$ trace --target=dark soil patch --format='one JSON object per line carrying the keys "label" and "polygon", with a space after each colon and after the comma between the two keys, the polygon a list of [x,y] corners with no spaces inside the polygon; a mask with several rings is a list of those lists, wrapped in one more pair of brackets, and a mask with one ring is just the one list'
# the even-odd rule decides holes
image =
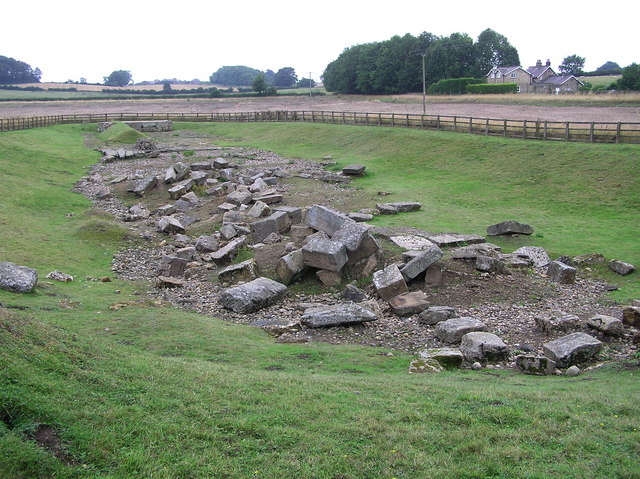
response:
{"label": "dark soil patch", "polygon": [[51,453],[62,462],[67,465],[78,465],[78,462],[71,457],[67,451],[58,433],[54,428],[45,424],[43,424],[38,426],[36,430],[33,433],[31,438],[41,447]]}

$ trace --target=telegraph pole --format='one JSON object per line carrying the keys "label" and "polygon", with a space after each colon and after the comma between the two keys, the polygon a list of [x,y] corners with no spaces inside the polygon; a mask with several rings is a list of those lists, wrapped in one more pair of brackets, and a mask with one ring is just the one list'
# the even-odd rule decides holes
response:
{"label": "telegraph pole", "polygon": [[311,72],[309,72],[309,104],[311,110],[312,108],[312,97],[311,80]]}
{"label": "telegraph pole", "polygon": [[422,56],[422,72],[423,94],[423,115],[427,114],[426,113],[426,75],[425,62],[425,58],[427,54],[428,53],[424,52],[419,54]]}

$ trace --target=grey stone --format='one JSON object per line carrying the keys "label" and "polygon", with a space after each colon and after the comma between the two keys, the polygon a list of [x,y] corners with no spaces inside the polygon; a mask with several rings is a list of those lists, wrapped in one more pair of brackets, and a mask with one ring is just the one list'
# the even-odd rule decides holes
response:
{"label": "grey stone", "polygon": [[176,256],[163,256],[162,261],[161,274],[165,276],[176,277],[183,276],[188,262],[187,260]]}
{"label": "grey stone", "polygon": [[636,269],[633,264],[613,259],[609,263],[609,268],[618,274],[623,275],[627,275],[631,273]]}
{"label": "grey stone", "polygon": [[494,334],[486,332],[476,332],[466,333],[462,338],[460,348],[465,360],[472,363],[476,361],[484,363],[488,362],[492,363],[507,360],[509,355],[509,348],[499,337]]}
{"label": "grey stone", "polygon": [[462,317],[458,318],[453,318],[437,323],[435,330],[435,334],[442,342],[449,344],[459,343],[464,335],[471,332],[475,332],[486,331],[486,325],[477,319],[470,317]]}
{"label": "grey stone", "polygon": [[217,169],[224,169],[229,167],[229,161],[223,158],[219,157],[219,158],[214,159],[212,163],[212,166]]}
{"label": "grey stone", "polygon": [[195,162],[190,165],[192,171],[208,171],[212,170],[212,162],[210,161],[202,161],[198,162]]}
{"label": "grey stone", "polygon": [[347,214],[347,217],[352,220],[356,222],[367,222],[373,220],[374,216],[370,214],[360,213],[356,212],[352,212]]}
{"label": "grey stone", "polygon": [[635,327],[640,327],[640,307],[634,306],[628,306],[624,308],[623,307],[623,311],[622,315],[624,324]]}
{"label": "grey stone", "polygon": [[475,269],[479,271],[492,273],[499,274],[511,274],[504,262],[498,259],[487,256],[477,256],[475,263]]}
{"label": "grey stone", "polygon": [[30,293],[35,289],[38,279],[38,274],[36,270],[27,266],[17,265],[11,262],[0,262],[0,289],[16,293]]}
{"label": "grey stone", "polygon": [[520,234],[527,235],[531,235],[534,230],[530,225],[522,223],[513,220],[509,220],[496,224],[487,227],[487,234],[491,236]]}
{"label": "grey stone", "polygon": [[345,175],[352,176],[360,176],[364,174],[366,167],[366,165],[355,164],[346,166],[342,169],[342,173]]}
{"label": "grey stone", "polygon": [[231,224],[226,224],[221,227],[219,231],[220,235],[223,240],[228,241],[232,239],[238,235],[238,233],[235,227]]}
{"label": "grey stone", "polygon": [[331,240],[343,243],[347,250],[348,259],[347,264],[352,265],[363,259],[368,257],[375,253],[380,249],[378,244],[374,238],[368,233],[368,227],[352,221],[345,221],[342,225],[333,235]]}
{"label": "grey stone", "polygon": [[106,186],[101,186],[98,190],[95,195],[97,199],[106,199],[111,197],[112,193],[110,188]]}
{"label": "grey stone", "polygon": [[58,270],[54,270],[49,273],[45,276],[46,279],[50,279],[61,282],[73,282],[74,278],[74,277],[66,273],[62,272]]}
{"label": "grey stone", "polygon": [[[422,205],[417,202],[395,202],[391,203],[387,203],[386,205],[390,205],[393,208],[398,212],[412,212],[420,210]],[[377,207],[380,211],[380,205],[377,205]]]}
{"label": "grey stone", "polygon": [[343,279],[341,273],[337,272],[325,270],[319,270],[315,272],[317,277],[324,286],[331,287],[337,287],[341,284]]}
{"label": "grey stone", "polygon": [[273,218],[276,223],[277,231],[278,233],[283,234],[288,233],[292,225],[292,222],[287,212],[285,211],[281,211],[275,210],[268,218]]}
{"label": "grey stone", "polygon": [[409,281],[425,271],[428,267],[440,260],[444,255],[441,249],[435,245],[430,246],[408,262],[402,267],[401,272],[406,281]]}
{"label": "grey stone", "polygon": [[427,295],[421,291],[415,291],[413,292],[408,292],[400,294],[388,300],[391,309],[397,316],[408,316],[421,313],[429,306]]}
{"label": "grey stone", "polygon": [[427,238],[434,243],[441,247],[452,247],[456,246],[476,244],[485,242],[485,238],[483,236],[475,235],[451,233],[440,233],[442,234],[430,235]]}
{"label": "grey stone", "polygon": [[171,234],[180,233],[184,233],[185,228],[179,220],[172,216],[162,216],[157,223],[158,230],[164,233]]}
{"label": "grey stone", "polygon": [[130,215],[127,219],[132,221],[136,221],[141,219],[145,219],[149,218],[152,214],[143,206],[145,205],[137,204],[130,207],[128,211]]}
{"label": "grey stone", "polygon": [[227,195],[226,200],[227,202],[233,204],[238,205],[248,204],[252,202],[253,198],[252,193],[245,191],[239,191],[237,190]]}
{"label": "grey stone", "polygon": [[436,287],[441,286],[444,281],[444,276],[442,270],[438,264],[435,264],[428,267],[425,271],[425,288]]}
{"label": "grey stone", "polygon": [[242,213],[236,210],[228,210],[223,213],[222,220],[223,225],[229,224],[233,224],[237,228],[245,221]]}
{"label": "grey stone", "polygon": [[261,201],[269,205],[274,204],[281,203],[283,200],[283,195],[276,193],[269,194],[256,194],[252,196],[255,201]]}
{"label": "grey stone", "polygon": [[515,361],[516,369],[521,373],[533,375],[550,375],[555,371],[556,365],[555,361],[543,356],[532,355],[518,355]]}
{"label": "grey stone", "polygon": [[577,265],[583,266],[584,265],[592,265],[601,264],[606,262],[606,258],[602,254],[598,253],[590,253],[588,254],[578,255],[572,258],[572,262]]}
{"label": "grey stone", "polygon": [[250,224],[250,228],[251,232],[252,240],[254,244],[263,242],[265,238],[274,233],[278,233],[278,225],[274,216],[271,215],[267,217],[257,220]]}
{"label": "grey stone", "polygon": [[380,203],[375,206],[380,215],[394,215],[399,213],[399,211],[397,207],[389,203]]}
{"label": "grey stone", "polygon": [[276,266],[276,274],[280,281],[286,285],[289,285],[301,277],[305,270],[305,265],[303,259],[303,254],[301,249],[297,249],[281,257]]}
{"label": "grey stone", "polygon": [[198,204],[200,200],[199,199],[196,194],[192,192],[189,192],[180,197],[180,200],[188,202],[194,205]]}
{"label": "grey stone", "polygon": [[220,283],[227,284],[235,284],[239,282],[248,282],[257,278],[257,268],[254,260],[250,259],[239,263],[230,265],[222,269],[218,273],[218,279]]}
{"label": "grey stone", "polygon": [[211,259],[215,264],[219,266],[230,262],[237,254],[240,248],[245,242],[245,237],[240,237],[231,241],[224,246],[213,252],[209,255]]}
{"label": "grey stone", "polygon": [[347,263],[347,254],[346,247],[342,243],[322,238],[313,238],[308,240],[302,248],[304,261],[306,266],[337,272],[341,270],[343,266]]}
{"label": "grey stone", "polygon": [[456,312],[454,308],[446,306],[431,306],[419,314],[418,318],[418,322],[422,324],[429,325],[434,325],[440,322],[445,321],[456,316]]}
{"label": "grey stone", "polygon": [[176,182],[177,180],[177,175],[175,169],[172,167],[168,167],[165,173],[164,182],[167,184],[171,184]]}
{"label": "grey stone", "polygon": [[507,267],[514,268],[528,268],[534,265],[529,258],[522,257],[512,253],[510,254],[505,254],[499,253],[497,258],[504,262]]}
{"label": "grey stone", "polygon": [[262,240],[262,243],[266,245],[278,243],[282,241],[282,238],[278,233],[274,232],[270,234],[267,237]]}
{"label": "grey stone", "polygon": [[195,247],[197,251],[204,253],[208,253],[212,252],[217,251],[219,246],[218,239],[214,236],[211,235],[207,236],[200,236],[196,241]]}
{"label": "grey stone", "polygon": [[175,185],[168,189],[168,192],[171,199],[177,199],[181,197],[188,192],[188,189],[186,184],[182,183],[176,183]]}
{"label": "grey stone", "polygon": [[550,281],[557,282],[561,284],[574,284],[576,277],[576,268],[572,267],[558,261],[552,261],[549,265],[547,269],[547,275]]}
{"label": "grey stone", "polygon": [[551,261],[549,256],[543,248],[534,246],[524,246],[514,251],[513,254],[517,255],[517,256],[526,258],[532,262],[533,266],[538,268],[547,266]]}
{"label": "grey stone", "polygon": [[197,252],[196,248],[192,246],[188,246],[186,247],[180,248],[176,250],[175,255],[180,258],[185,259],[189,261],[193,261],[195,259]]}
{"label": "grey stone", "polygon": [[451,252],[452,259],[475,260],[479,256],[486,256],[494,258],[498,258],[498,253],[502,250],[499,246],[489,243],[479,243],[460,247]]}
{"label": "grey stone", "polygon": [[327,207],[318,204],[312,206],[307,210],[305,219],[307,225],[316,230],[321,231],[332,237],[344,223],[351,220],[345,215]]}
{"label": "grey stone", "polygon": [[553,311],[546,314],[535,316],[534,319],[537,329],[548,335],[557,332],[567,332],[579,327],[580,317],[560,311]]}
{"label": "grey stone", "polygon": [[277,206],[273,208],[273,212],[286,212],[290,220],[292,225],[299,225],[302,221],[303,215],[302,208],[292,206],[280,205],[282,206]]}
{"label": "grey stone", "polygon": [[191,174],[191,170],[190,166],[182,162],[178,162],[172,166],[176,174],[176,181],[181,181]]}
{"label": "grey stone", "polygon": [[287,289],[285,285],[264,277],[260,277],[248,283],[223,290],[219,299],[220,306],[238,313],[247,314],[252,313],[274,304],[283,298],[286,293]]}
{"label": "grey stone", "polygon": [[565,375],[569,377],[575,377],[581,374],[581,370],[578,366],[574,365],[570,367],[565,371]]}
{"label": "grey stone", "polygon": [[369,310],[355,303],[346,303],[330,306],[326,306],[314,308],[310,308],[304,311],[301,321],[305,326],[313,328],[357,324],[376,320],[377,316]]}
{"label": "grey stone", "polygon": [[297,245],[301,245],[305,239],[313,234],[313,229],[309,227],[301,225],[292,225],[290,230],[289,235],[292,241]]}
{"label": "grey stone", "polygon": [[404,278],[397,265],[393,264],[381,270],[379,270],[373,273],[373,283],[380,297],[385,300],[388,300],[400,294],[407,292],[408,288]]}
{"label": "grey stone", "polygon": [[260,218],[265,217],[270,215],[272,211],[270,207],[265,203],[261,201],[256,201],[247,213],[247,215],[253,218]]}
{"label": "grey stone", "polygon": [[597,354],[602,349],[602,343],[595,338],[585,333],[578,332],[570,334],[550,342],[543,344],[544,355],[556,362],[557,367],[564,368],[588,360]]}
{"label": "grey stone", "polygon": [[623,324],[621,320],[611,316],[598,314],[591,317],[587,322],[588,326],[601,332],[606,335],[613,336],[620,336],[623,332]]}
{"label": "grey stone", "polygon": [[208,178],[207,173],[203,171],[193,171],[190,176],[190,178],[194,183],[195,185],[200,186],[205,186]]}
{"label": "grey stone", "polygon": [[409,366],[409,374],[424,373],[438,373],[444,370],[443,366],[435,359],[427,359],[420,357],[412,360]]}
{"label": "grey stone", "polygon": [[374,272],[378,269],[378,259],[377,254],[372,254],[372,255],[353,264],[349,264],[345,265],[342,272],[345,277],[353,280],[362,279],[369,279]]}
{"label": "grey stone", "polygon": [[344,299],[354,302],[358,303],[366,300],[366,294],[359,288],[352,284],[348,284],[343,291],[342,295]]}
{"label": "grey stone", "polygon": [[230,211],[234,211],[238,209],[238,206],[235,204],[224,202],[217,206],[216,211],[220,213],[225,213]]}
{"label": "grey stone", "polygon": [[154,175],[149,175],[136,183],[130,191],[136,195],[142,197],[152,189],[157,186],[158,182],[158,178]]}
{"label": "grey stone", "polygon": [[[220,178],[225,181],[230,181],[234,179],[235,175],[235,170],[232,168],[224,168],[219,170],[219,178]],[[216,161],[218,160],[214,160],[214,166],[216,166]]]}
{"label": "grey stone", "polygon": [[420,357],[426,360],[433,360],[437,361],[439,365],[446,369],[458,369],[462,366],[463,360],[463,354],[458,348],[433,348],[431,349],[424,350],[419,353]]}

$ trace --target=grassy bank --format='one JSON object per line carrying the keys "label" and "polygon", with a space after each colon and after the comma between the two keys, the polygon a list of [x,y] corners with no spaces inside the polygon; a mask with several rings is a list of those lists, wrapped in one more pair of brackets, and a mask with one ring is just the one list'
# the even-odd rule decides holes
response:
{"label": "grassy bank", "polygon": [[[613,478],[640,478],[638,368],[613,365],[578,377],[532,377],[493,371],[408,376],[408,357],[385,349],[319,344],[277,344],[262,331],[176,310],[146,299],[148,284],[119,281],[104,284],[90,279],[108,274],[112,253],[120,246],[134,241],[107,216],[90,212],[90,202],[69,190],[98,154],[84,147],[83,136],[95,131],[91,125],[74,125],[0,134],[0,172],[8,194],[0,196],[0,259],[38,267],[42,279],[35,295],[0,294],[0,472],[1,478],[292,478]],[[188,125],[214,134],[220,142],[254,144],[295,156],[320,157],[331,153],[340,163],[366,162],[371,172],[358,186],[394,192],[390,199],[412,199],[417,191],[432,199],[432,209],[403,217],[411,224],[433,226],[429,217],[434,216],[438,229],[475,230],[471,213],[457,220],[435,210],[443,201],[458,212],[511,202],[494,199],[475,207],[476,195],[458,197],[437,189],[439,181],[454,182],[448,164],[459,162],[460,181],[476,192],[489,173],[474,181],[467,155],[487,156],[491,150],[530,148],[541,144],[512,141],[483,151],[481,144],[458,145],[472,139],[463,135],[429,135],[412,139],[412,132],[308,125]],[[41,424],[51,425],[61,439],[58,458],[30,439]],[[77,277],[73,283],[49,283],[42,276],[56,267]],[[630,180],[609,164],[609,174],[626,187]],[[602,154],[624,164],[625,154],[606,149]],[[580,144],[571,157],[588,156],[589,147]],[[582,199],[598,208],[597,189]],[[569,153],[557,150],[555,162]],[[398,179],[401,167],[406,183]]]}

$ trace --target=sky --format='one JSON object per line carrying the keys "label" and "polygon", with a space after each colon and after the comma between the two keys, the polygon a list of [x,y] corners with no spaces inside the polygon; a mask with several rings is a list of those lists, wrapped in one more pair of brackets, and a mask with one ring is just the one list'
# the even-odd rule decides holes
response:
{"label": "sky", "polygon": [[576,54],[586,58],[585,71],[594,70],[607,61],[614,61],[623,67],[640,61],[638,26],[640,3],[636,0],[618,0],[610,5],[602,2],[523,2],[515,4],[482,0],[431,1],[396,0],[391,2],[322,0],[314,2],[299,0],[190,1],[110,0],[104,2],[33,0],[28,2],[6,1],[1,5],[0,54],[23,61],[42,70],[42,82],[86,79],[90,82],[100,82],[114,70],[130,70],[135,82],[172,78],[208,81],[210,75],[224,65],[244,65],[264,71],[293,66],[299,78],[310,76],[317,81],[329,63],[337,58],[344,49],[354,45],[387,40],[393,36],[409,33],[416,36],[425,31],[445,37],[455,32],[466,33],[475,40],[483,30],[490,28],[505,36],[518,51],[524,68],[549,59],[555,70],[566,56]]}

